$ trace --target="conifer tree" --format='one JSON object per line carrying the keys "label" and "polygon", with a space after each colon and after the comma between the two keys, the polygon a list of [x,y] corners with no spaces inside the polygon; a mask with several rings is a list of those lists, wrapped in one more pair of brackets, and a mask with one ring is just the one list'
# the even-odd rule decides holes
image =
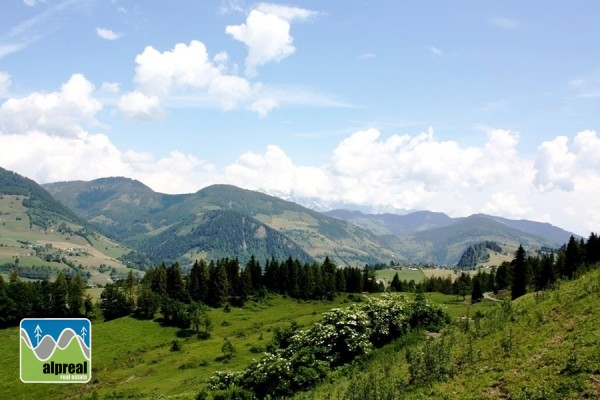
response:
{"label": "conifer tree", "polygon": [[513,269],[513,279],[511,291],[511,295],[513,300],[527,293],[528,273],[527,269],[527,265],[525,257],[525,251],[521,244],[516,253],[512,263]]}
{"label": "conifer tree", "polygon": [[194,262],[188,280],[188,292],[193,300],[199,302],[206,303],[208,295],[209,281],[209,274],[208,267],[204,259],[200,259],[202,260]]}
{"label": "conifer tree", "polygon": [[227,298],[229,290],[229,286],[226,269],[223,263],[216,265],[211,261],[209,269],[210,278],[209,289],[209,295],[207,301],[208,304],[214,308],[221,307]]}
{"label": "conifer tree", "polygon": [[84,291],[84,282],[79,274],[75,274],[68,283],[68,304],[69,314],[73,317],[77,317],[81,315],[81,310],[83,306],[84,301],[83,297]]}
{"label": "conifer tree", "polygon": [[67,307],[68,289],[66,278],[62,271],[58,275],[56,280],[52,283],[51,296],[51,312],[54,317],[61,318],[67,317],[68,313]]}

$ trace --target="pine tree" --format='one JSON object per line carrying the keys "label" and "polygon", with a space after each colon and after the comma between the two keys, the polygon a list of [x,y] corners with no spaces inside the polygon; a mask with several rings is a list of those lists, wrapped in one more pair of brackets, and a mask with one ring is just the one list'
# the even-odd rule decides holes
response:
{"label": "pine tree", "polygon": [[390,286],[392,290],[396,292],[400,292],[401,290],[401,284],[398,273],[396,272],[393,278]]}
{"label": "pine tree", "polygon": [[592,232],[589,237],[585,245],[585,253],[586,263],[589,265],[593,265],[600,262],[600,237],[596,234]]}
{"label": "pine tree", "polygon": [[196,261],[193,265],[190,274],[188,278],[188,291],[190,295],[193,300],[199,302],[206,303],[208,295],[209,279],[210,279],[209,274],[208,267],[205,261],[202,258],[200,261]]}
{"label": "pine tree", "polygon": [[471,302],[473,303],[481,301],[483,299],[482,280],[484,279],[482,274],[479,271],[475,277],[474,277],[472,281]]}
{"label": "pine tree", "polygon": [[184,303],[189,303],[191,299],[185,287],[183,280],[179,263],[176,262],[167,269],[167,295],[171,298]]}
{"label": "pine tree", "polygon": [[129,304],[131,305],[132,309],[132,311],[135,306],[135,298],[134,294],[136,282],[136,280],[133,274],[133,270],[130,270],[126,279],[124,283],[123,282],[123,287],[124,293],[127,299]]}
{"label": "pine tree", "polygon": [[251,287],[253,292],[256,293],[260,291],[263,286],[262,269],[258,261],[255,259],[254,255],[252,255],[246,266],[250,274],[252,287]]}
{"label": "pine tree", "polygon": [[526,261],[525,256],[525,251],[521,245],[520,245],[516,253],[512,263],[513,267],[513,279],[511,291],[511,295],[513,300],[527,293],[528,274]]}
{"label": "pine tree", "polygon": [[571,236],[567,245],[565,252],[565,262],[564,267],[563,276],[569,279],[574,278],[578,269],[580,268],[583,263],[583,250],[581,246],[573,236]]}
{"label": "pine tree", "polygon": [[327,257],[326,257],[321,267],[326,298],[329,300],[335,299],[336,293],[336,272],[337,266]]}
{"label": "pine tree", "polygon": [[209,295],[206,303],[215,308],[221,307],[226,300],[229,292],[229,287],[226,269],[223,263],[219,263],[216,267],[212,261],[209,268],[210,279],[209,288]]}
{"label": "pine tree", "polygon": [[84,301],[83,297],[84,289],[84,282],[79,274],[75,274],[68,283],[68,304],[69,314],[73,317],[77,317],[81,315],[81,310],[83,306]]}
{"label": "pine tree", "polygon": [[152,291],[162,297],[162,298],[167,297],[167,271],[166,267],[163,262],[154,272],[153,274],[151,286]]}
{"label": "pine tree", "polygon": [[53,317],[62,318],[67,317],[68,313],[67,307],[68,291],[68,287],[67,282],[65,276],[62,271],[58,275],[54,283],[53,281],[51,292],[51,311]]}

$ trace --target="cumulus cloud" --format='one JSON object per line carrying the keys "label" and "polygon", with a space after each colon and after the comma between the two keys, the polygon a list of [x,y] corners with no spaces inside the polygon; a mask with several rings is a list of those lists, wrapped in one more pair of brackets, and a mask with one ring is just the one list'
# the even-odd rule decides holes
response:
{"label": "cumulus cloud", "polygon": [[[156,190],[169,193],[192,192],[212,183],[230,183],[244,188],[265,190],[283,197],[318,198],[331,203],[340,202],[384,208],[425,209],[445,212],[454,216],[483,212],[505,216],[547,221],[580,234],[597,231],[600,220],[600,139],[595,131],[585,130],[571,137],[561,136],[541,143],[535,155],[522,155],[518,150],[520,135],[515,131],[497,129],[488,131],[485,143],[477,146],[466,146],[454,140],[439,140],[431,128],[421,133],[384,135],[376,129],[366,129],[352,133],[337,144],[324,165],[306,165],[293,160],[282,147],[271,144],[262,153],[246,152],[222,167],[175,149],[163,156],[117,148],[105,134],[89,132],[102,127],[95,118],[102,106],[95,98],[95,87],[83,75],[75,74],[55,92],[36,93],[20,98],[10,98],[0,105],[1,167],[14,170],[39,182],[80,179],[87,180],[105,176],[126,176],[141,180]],[[173,75],[144,70],[139,75],[139,85],[149,91],[133,91],[121,97],[119,108],[137,118],[152,118],[161,113],[159,95],[179,90],[181,85],[225,92],[237,84],[213,66],[206,70],[213,77],[196,76],[194,71],[178,70],[177,57],[172,55],[166,71],[179,71]],[[277,105],[266,100],[262,104],[252,103],[257,112],[266,111]]]}
{"label": "cumulus cloud", "polygon": [[[173,50],[161,52],[149,45],[136,58],[136,68],[134,80],[138,89],[124,95],[119,103],[123,112],[130,117],[141,117],[146,118],[160,115],[159,110],[162,103],[172,98],[185,97],[196,98],[196,102],[213,103],[225,110],[230,110],[238,107],[252,95],[252,87],[249,81],[241,77],[227,73],[225,64],[227,60],[227,54],[223,52],[219,53],[215,56],[214,61],[210,59],[205,45],[201,42],[193,40],[187,45],[182,43],[176,44]],[[140,100],[139,106],[132,100]]]}
{"label": "cumulus cloud", "polygon": [[546,192],[556,190],[571,192],[575,191],[578,185],[585,186],[592,179],[598,175],[598,168],[600,164],[600,139],[594,131],[587,130],[577,133],[573,140],[573,144],[569,147],[569,138],[565,136],[559,136],[552,140],[543,142],[538,148],[538,156],[535,163],[537,172],[535,178],[535,183],[539,189]]}
{"label": "cumulus cloud", "polygon": [[600,222],[599,204],[600,192],[600,140],[594,131],[583,131],[576,135],[571,146],[561,137],[541,144],[535,157],[527,157],[518,153],[519,134],[508,130],[488,130],[486,143],[480,146],[463,146],[454,140],[437,140],[432,129],[415,135],[392,135],[386,138],[375,128],[353,133],[338,144],[326,166],[297,165],[279,146],[269,146],[263,154],[246,153],[226,169],[223,177],[227,182],[250,189],[265,190],[283,197],[310,198],[316,197],[330,203],[340,202],[384,208],[425,209],[445,212],[456,217],[481,212],[515,218],[526,218],[553,223],[582,235],[598,229]]}
{"label": "cumulus cloud", "polygon": [[118,103],[120,109],[126,117],[144,120],[154,120],[163,117],[164,111],[157,96],[146,95],[138,91],[133,91],[122,96]]}
{"label": "cumulus cloud", "polygon": [[0,131],[17,134],[37,130],[43,131],[51,135],[72,137],[80,135],[83,126],[97,124],[95,114],[102,109],[102,104],[93,97],[95,86],[80,74],[74,74],[67,82],[62,85],[60,91],[48,93],[34,93],[22,98],[10,98],[0,106]]}
{"label": "cumulus cloud", "polygon": [[103,28],[98,27],[97,29],[96,27],[96,32],[99,37],[106,40],[113,41],[119,39],[122,35],[123,34],[119,33],[113,31],[109,29]]}
{"label": "cumulus cloud", "polygon": [[248,49],[248,55],[246,59],[246,75],[254,76],[258,67],[273,61],[280,61],[294,53],[293,39],[290,33],[291,21],[305,20],[317,14],[313,11],[301,8],[262,3],[249,12],[245,24],[227,26],[225,31],[235,39],[245,44]]}
{"label": "cumulus cloud", "polygon": [[32,131],[25,134],[14,135],[0,134],[3,145],[2,167],[16,171],[41,183],[78,179],[87,180],[110,176],[125,176],[140,180],[151,187],[167,193],[195,192],[200,184],[210,184],[214,170],[212,165],[193,156],[174,150],[164,157],[158,158],[151,154],[118,149],[105,134],[84,134],[77,138],[52,136],[40,131]]}

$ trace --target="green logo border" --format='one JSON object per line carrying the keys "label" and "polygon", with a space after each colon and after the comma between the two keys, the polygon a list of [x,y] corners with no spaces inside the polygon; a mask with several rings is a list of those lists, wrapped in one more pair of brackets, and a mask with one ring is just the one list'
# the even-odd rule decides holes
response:
{"label": "green logo border", "polygon": [[[90,383],[92,376],[92,322],[87,318],[25,318],[20,321],[19,328],[19,375],[21,382],[28,384],[81,384]],[[23,339],[21,335],[23,321],[86,321],[89,325],[89,329],[87,333],[89,334],[89,355],[88,366],[88,380],[71,380],[69,379],[65,380],[39,381],[23,380]],[[52,375],[56,377],[56,374]]]}

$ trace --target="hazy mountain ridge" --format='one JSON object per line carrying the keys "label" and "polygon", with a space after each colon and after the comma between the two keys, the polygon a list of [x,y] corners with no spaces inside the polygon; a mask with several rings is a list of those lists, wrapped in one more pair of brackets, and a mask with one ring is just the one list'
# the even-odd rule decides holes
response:
{"label": "hazy mountain ridge", "polygon": [[[462,218],[452,218],[441,212],[418,211],[403,215],[391,214],[365,214],[361,211],[335,210],[321,213],[292,202],[260,192],[242,189],[229,185],[213,185],[190,194],[172,195],[157,193],[140,182],[126,178],[104,178],[86,182],[61,182],[43,185],[51,194],[98,228],[139,249],[144,249],[156,258],[168,259],[223,256],[238,257],[243,260],[253,253],[259,257],[268,257],[272,255],[323,258],[330,255],[339,265],[360,265],[367,263],[397,261],[455,265],[466,248],[482,241],[494,241],[509,246],[521,244],[529,248],[556,247],[566,242],[571,233],[548,224],[523,220],[519,221],[480,214]],[[261,226],[268,235],[254,241],[253,233]],[[216,220],[229,221],[220,227]],[[270,244],[265,241],[268,236]]]}
{"label": "hazy mountain ridge", "polygon": [[326,213],[351,222],[380,235],[379,237],[385,244],[404,256],[407,261],[450,265],[454,265],[459,261],[462,254],[468,247],[484,241],[494,241],[510,247],[516,247],[520,244],[527,248],[536,249],[543,247],[558,247],[567,242],[572,233],[550,224],[524,220],[515,220],[483,214],[475,214],[467,217],[451,218],[445,214],[426,211],[420,211],[404,215],[383,214],[379,215],[366,214],[356,211],[334,210]]}
{"label": "hazy mountain ridge", "polygon": [[[292,256],[302,259],[313,258],[321,260],[330,255],[338,263],[352,265],[377,262],[390,259],[394,252],[382,244],[371,232],[361,229],[350,223],[326,216],[297,204],[264,194],[227,185],[213,185],[191,194],[169,195],[153,192],[150,188],[126,178],[104,178],[88,182],[62,182],[43,185],[49,192],[99,229],[109,233],[133,247],[148,250],[157,259],[171,260],[185,256],[190,258],[195,254],[210,258],[225,256],[247,259],[252,254],[261,258],[274,256],[286,258]],[[235,212],[252,219],[251,224],[262,224],[266,235],[258,240],[240,241],[237,230],[242,225],[226,224],[228,230],[216,230],[216,225],[205,226],[213,222],[219,213],[224,213],[219,218],[229,221],[235,215],[227,212]],[[169,248],[168,243],[179,250],[175,252],[170,249],[164,253],[159,250]],[[205,232],[207,236],[201,239],[191,233]],[[228,238],[232,241],[217,240],[213,237]],[[192,246],[186,249],[180,244],[185,242]],[[169,236],[177,236],[175,243]],[[203,218],[209,212],[212,218]]]}

